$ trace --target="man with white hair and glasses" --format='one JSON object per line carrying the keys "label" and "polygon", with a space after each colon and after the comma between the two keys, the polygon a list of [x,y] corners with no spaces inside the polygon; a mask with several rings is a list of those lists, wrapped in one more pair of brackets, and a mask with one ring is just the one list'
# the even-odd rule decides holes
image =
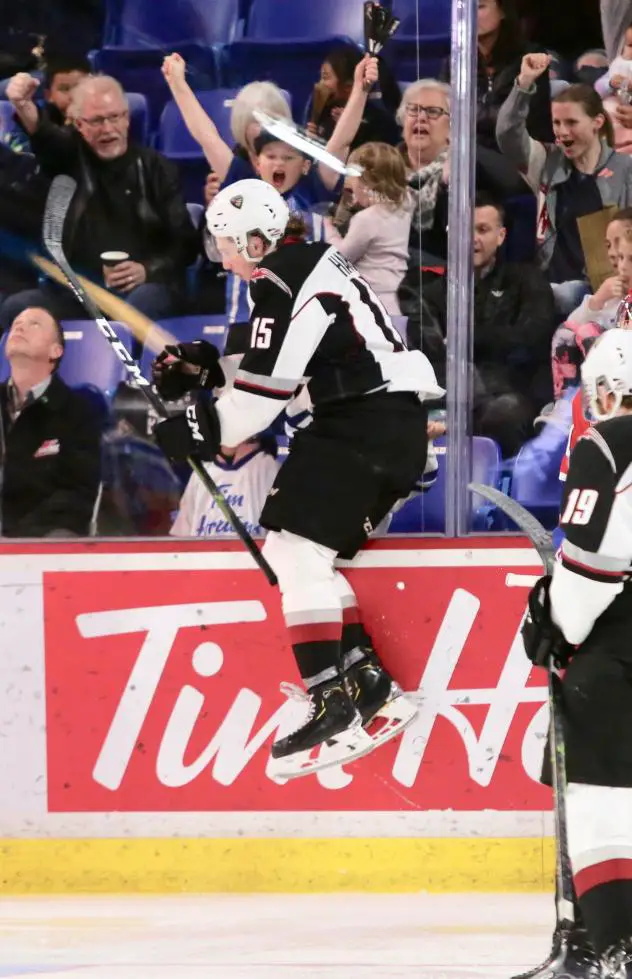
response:
{"label": "man with white hair and glasses", "polygon": [[[129,139],[129,113],[126,95],[117,81],[107,76],[89,76],[75,88],[69,112],[75,125],[64,129],[50,125],[41,114],[31,137],[31,146],[44,172],[50,176],[68,174],[77,180],[77,188],[64,229],[64,248],[71,264],[90,278],[103,283],[153,319],[177,314],[184,286],[186,266],[196,258],[199,242],[181,193],[177,167],[152,148],[133,145]],[[38,289],[16,294],[5,301],[0,312],[1,325],[9,324],[23,308],[42,305],[60,318],[77,318],[83,313],[71,295],[49,284]],[[23,91],[16,94],[23,113],[39,114],[32,100],[33,91],[25,75]],[[112,252],[111,261],[101,257]]]}

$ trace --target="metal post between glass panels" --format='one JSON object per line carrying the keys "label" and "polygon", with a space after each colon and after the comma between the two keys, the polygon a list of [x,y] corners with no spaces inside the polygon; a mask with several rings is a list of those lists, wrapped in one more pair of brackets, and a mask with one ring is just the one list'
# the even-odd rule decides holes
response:
{"label": "metal post between glass panels", "polygon": [[448,448],[446,458],[446,535],[453,537],[469,532],[469,504],[467,486],[470,476],[471,455],[468,434],[470,429],[471,391],[473,280],[472,251],[472,216],[475,191],[476,137],[476,114],[477,0],[452,0],[451,83],[452,92],[451,125],[448,262],[447,275],[447,402]]}

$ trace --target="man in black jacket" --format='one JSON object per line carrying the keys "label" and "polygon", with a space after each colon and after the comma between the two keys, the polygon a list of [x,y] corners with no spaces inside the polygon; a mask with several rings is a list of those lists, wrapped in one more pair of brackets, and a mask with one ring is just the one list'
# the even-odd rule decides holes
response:
{"label": "man in black jacket", "polygon": [[[73,267],[124,296],[127,301],[154,320],[179,313],[187,268],[199,251],[198,234],[191,221],[181,193],[177,168],[154,149],[129,144],[129,114],[125,94],[116,80],[105,76],[87,77],[74,88],[70,112],[76,126],[60,128],[41,115],[32,100],[32,89],[25,76],[22,91],[13,90],[13,103],[25,128],[31,133],[31,146],[44,172],[51,176],[61,173],[72,175],[79,184],[64,227],[64,249]],[[36,292],[20,293],[6,300],[0,312],[1,325],[5,327],[26,307],[36,305],[46,307],[59,318],[76,318],[85,315],[70,294],[48,285]],[[105,252],[120,252],[130,257],[107,269],[100,256]]]}
{"label": "man in black jacket", "polygon": [[3,476],[1,498],[1,534],[8,537],[26,537],[88,535],[99,490],[101,475],[100,448],[100,425],[85,399],[68,387],[55,373],[65,350],[61,325],[43,308],[29,308],[17,317],[10,330],[6,343],[6,354],[11,366],[11,378],[0,386],[0,410],[3,434]]}
{"label": "man in black jacket", "polygon": [[[474,256],[475,278],[474,309],[474,400],[473,433],[495,438],[505,457],[513,456],[530,435],[533,422],[542,406],[551,399],[550,344],[557,323],[552,291],[543,273],[535,266],[503,262],[498,253],[505,239],[504,214],[502,207],[484,194],[478,194],[474,214]],[[433,365],[440,385],[445,387],[447,299],[446,279],[443,275],[424,288],[422,317],[417,304],[408,319],[408,346],[422,349]]]}

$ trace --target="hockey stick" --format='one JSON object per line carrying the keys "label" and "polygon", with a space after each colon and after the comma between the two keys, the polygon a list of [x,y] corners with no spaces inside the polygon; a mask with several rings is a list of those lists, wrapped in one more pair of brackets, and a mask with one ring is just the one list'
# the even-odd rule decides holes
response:
{"label": "hockey stick", "polygon": [[[177,345],[177,339],[148,317],[133,307],[129,303],[81,275],[77,274],[76,277],[83,290],[110,320],[122,322],[126,327],[143,346],[158,355],[167,345]],[[28,256],[32,263],[51,280],[68,288],[68,280],[58,266],[51,260],[33,253]]]}
{"label": "hockey stick", "polygon": [[[556,872],[556,899],[557,921],[562,942],[572,927],[574,920],[574,893],[569,855],[566,806],[566,782],[564,737],[562,721],[563,707],[563,694],[561,678],[558,670],[551,659],[548,671],[548,686],[550,710],[550,747],[553,779],[554,813],[557,847]],[[468,488],[496,505],[504,514],[508,516],[529,539],[538,553],[547,573],[551,573],[555,563],[555,554],[551,536],[535,517],[520,504],[496,488],[477,483],[470,483]]]}
{"label": "hockey stick", "polygon": [[327,149],[325,143],[312,135],[305,129],[286,119],[273,116],[256,107],[253,111],[253,117],[265,130],[279,140],[292,146],[304,154],[322,163],[335,172],[345,176],[362,176],[362,168],[356,165],[347,165]]}
{"label": "hockey stick", "polygon": [[[70,266],[63,251],[62,238],[64,222],[77,185],[73,179],[65,175],[60,175],[53,180],[47,199],[43,227],[43,241],[52,258],[64,274],[69,286],[112,347],[133,381],[157,414],[164,418],[169,416],[164,403],[148,380],[142,375],[140,367],[133,359],[107,319],[102,314],[99,308],[83,288],[77,276]],[[271,585],[277,584],[276,575],[248,532],[200,461],[194,457],[188,457],[187,462],[206,488],[217,506],[243,543]]]}

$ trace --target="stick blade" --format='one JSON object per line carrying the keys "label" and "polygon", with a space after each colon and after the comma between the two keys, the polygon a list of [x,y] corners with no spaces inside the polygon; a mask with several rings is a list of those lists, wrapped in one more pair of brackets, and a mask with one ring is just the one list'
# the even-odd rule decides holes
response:
{"label": "stick blade", "polygon": [[48,251],[52,254],[61,247],[63,235],[63,229],[66,217],[77,187],[76,181],[68,175],[59,175],[52,180],[47,199],[43,223],[43,241]]}
{"label": "stick blade", "polygon": [[499,489],[480,483],[473,482],[467,485],[471,492],[478,494],[492,503],[514,522],[518,527],[530,540],[540,557],[547,572],[551,571],[555,558],[555,553],[551,535],[534,516],[515,500],[509,497]]}

